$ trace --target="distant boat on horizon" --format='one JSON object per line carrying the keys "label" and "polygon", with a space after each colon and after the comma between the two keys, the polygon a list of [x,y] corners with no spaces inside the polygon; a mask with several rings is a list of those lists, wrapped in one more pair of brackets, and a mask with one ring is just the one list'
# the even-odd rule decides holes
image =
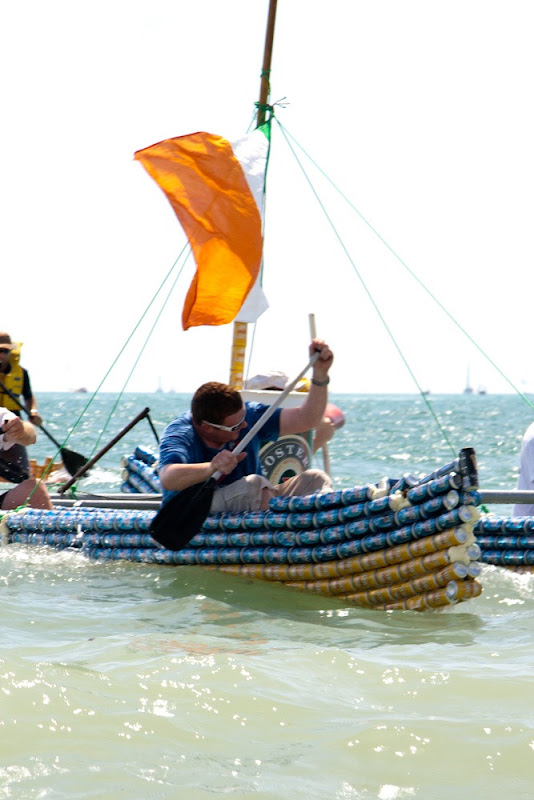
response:
{"label": "distant boat on horizon", "polygon": [[470,383],[470,368],[468,365],[467,369],[466,378],[466,385],[463,393],[469,395],[473,394],[473,388]]}
{"label": "distant boat on horizon", "polygon": [[72,393],[87,393],[88,391],[89,390],[85,387],[80,387],[78,388],[74,389],[73,388]]}

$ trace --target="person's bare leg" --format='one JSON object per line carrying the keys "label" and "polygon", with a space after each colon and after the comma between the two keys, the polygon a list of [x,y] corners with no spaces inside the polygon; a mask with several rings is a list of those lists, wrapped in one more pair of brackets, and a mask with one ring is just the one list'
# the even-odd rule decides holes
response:
{"label": "person's bare leg", "polygon": [[5,497],[2,506],[2,511],[16,508],[25,504],[29,500],[28,505],[33,508],[53,509],[53,505],[49,496],[48,491],[43,483],[37,484],[36,479],[27,479],[9,491]]}
{"label": "person's bare leg", "polygon": [[274,490],[268,487],[264,487],[261,492],[260,510],[269,510],[269,502],[272,497],[274,497]]}

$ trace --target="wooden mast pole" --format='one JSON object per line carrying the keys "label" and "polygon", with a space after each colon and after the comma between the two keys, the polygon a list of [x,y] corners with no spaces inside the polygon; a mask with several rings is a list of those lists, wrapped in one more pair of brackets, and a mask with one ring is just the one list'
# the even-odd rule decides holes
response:
{"label": "wooden mast pole", "polygon": [[[270,76],[276,14],[277,0],[270,0],[264,48],[263,63],[261,77],[257,116],[257,126],[262,125],[266,120],[266,106],[268,102],[270,91]],[[235,321],[233,327],[233,336],[230,375],[229,384],[237,390],[243,389],[244,366],[247,342],[247,323]]]}
{"label": "wooden mast pole", "polygon": [[268,101],[270,92],[270,76],[275,23],[277,0],[270,0],[265,42],[264,49],[264,56],[261,77],[259,104],[258,102],[257,126],[262,125],[266,119],[265,107]]}

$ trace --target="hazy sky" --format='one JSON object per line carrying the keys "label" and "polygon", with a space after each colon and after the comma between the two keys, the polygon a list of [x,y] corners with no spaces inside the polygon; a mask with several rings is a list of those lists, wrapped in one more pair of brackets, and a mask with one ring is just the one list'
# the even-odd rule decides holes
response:
{"label": "hazy sky", "polygon": [[[163,194],[133,158],[134,151],[166,138],[204,129],[237,140],[251,124],[258,93],[268,0],[127,0],[34,0],[11,4],[3,0],[0,48],[3,87],[0,263],[3,277],[0,327],[24,342],[22,363],[29,368],[36,392],[98,386],[184,245],[182,230]],[[277,118],[471,337],[521,390],[534,391],[532,335],[534,180],[533,36],[534,6],[530,0],[328,0],[279,0],[273,63],[271,100],[287,99]],[[411,392],[417,389],[360,280],[360,275],[423,390],[462,392],[469,368],[472,386],[484,385],[492,392],[509,391],[509,387],[410,276],[381,241],[320,182],[319,192],[339,236],[334,235],[276,125],[269,173],[264,287],[271,305],[257,326],[251,373],[270,368],[296,374],[307,361],[308,313],[315,313],[318,331],[337,352],[331,383],[333,392]],[[181,331],[181,306],[194,268],[190,263],[179,280],[130,381],[129,389],[192,391],[204,380],[228,380],[232,326]],[[120,389],[151,329],[157,312],[151,312],[103,390]],[[306,172],[315,182],[317,173],[306,163]]]}

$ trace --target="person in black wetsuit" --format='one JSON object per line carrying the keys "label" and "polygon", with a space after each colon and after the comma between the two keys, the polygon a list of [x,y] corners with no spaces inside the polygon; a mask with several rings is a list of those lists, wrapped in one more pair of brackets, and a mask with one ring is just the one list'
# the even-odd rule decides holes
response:
{"label": "person in black wetsuit", "polygon": [[[0,407],[0,475],[2,475],[2,465],[6,463],[5,454],[18,445],[25,447],[36,442],[36,432],[34,426],[29,422],[21,419],[8,409]],[[15,487],[0,495],[0,510],[13,509],[28,502],[29,507],[52,509],[53,507],[45,485],[30,478],[22,481]],[[9,470],[6,476],[10,481]]]}
{"label": "person in black wetsuit", "polygon": [[[19,363],[20,353],[20,344],[12,342],[10,335],[5,332],[0,332],[0,406],[9,410],[21,417],[21,405],[25,408],[33,425],[39,426],[43,423],[38,411],[36,399],[33,395],[29,374]],[[20,480],[29,475],[29,461],[25,447],[18,445],[11,448],[7,460],[20,469]]]}

